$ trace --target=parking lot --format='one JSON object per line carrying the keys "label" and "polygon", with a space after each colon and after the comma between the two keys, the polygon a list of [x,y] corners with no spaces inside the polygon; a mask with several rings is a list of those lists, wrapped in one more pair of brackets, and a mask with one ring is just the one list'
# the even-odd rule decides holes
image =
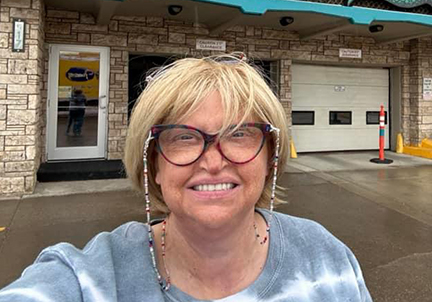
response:
{"label": "parking lot", "polygon": [[[289,214],[313,219],[321,223],[353,250],[361,264],[368,287],[375,301],[432,301],[432,192],[430,184],[432,177],[432,161],[391,153],[386,156],[396,161],[388,167],[369,163],[369,158],[374,156],[373,152],[304,154],[289,162],[287,171],[279,183],[286,188],[286,203],[278,206],[276,210]],[[0,226],[6,226],[7,230],[0,233],[0,288],[17,278],[22,270],[32,262],[42,248],[64,240],[81,247],[98,232],[110,230],[127,221],[133,220],[144,221],[144,202],[132,192],[126,180],[95,181],[40,184],[34,195],[19,199],[0,200]]]}

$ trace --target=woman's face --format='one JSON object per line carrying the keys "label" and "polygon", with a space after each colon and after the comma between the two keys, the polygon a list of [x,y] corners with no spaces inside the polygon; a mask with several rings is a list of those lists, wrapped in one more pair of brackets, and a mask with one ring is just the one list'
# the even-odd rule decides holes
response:
{"label": "woman's face", "polygon": [[[268,151],[265,145],[258,156],[249,163],[239,165],[233,164],[223,158],[216,148],[215,144],[211,144],[203,155],[194,163],[187,166],[176,166],[166,161],[161,155],[157,155],[158,169],[156,176],[156,181],[161,187],[164,200],[173,215],[180,219],[186,219],[207,227],[216,228],[233,219],[239,219],[252,211],[263,190],[266,176],[268,172]],[[223,123],[223,111],[219,92],[212,92],[203,102],[195,113],[186,119],[176,122],[180,124],[184,124],[192,126],[210,134],[216,133],[221,127]],[[199,185],[234,184],[234,188],[226,189],[206,190],[206,186]],[[257,122],[251,119],[246,122]]]}

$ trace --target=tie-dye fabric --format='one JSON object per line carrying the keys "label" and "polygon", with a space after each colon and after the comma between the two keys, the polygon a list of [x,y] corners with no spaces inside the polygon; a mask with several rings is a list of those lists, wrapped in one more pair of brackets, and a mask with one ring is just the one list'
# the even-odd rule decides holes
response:
{"label": "tie-dye fabric", "polygon": [[[166,293],[161,290],[152,267],[148,244],[147,230],[144,224],[136,222],[130,222],[109,233],[105,232],[96,236],[81,250],[67,243],[61,243],[45,249],[38,257],[33,265],[27,268],[19,279],[0,291],[0,302],[11,301],[27,302],[32,301],[48,302],[61,301],[66,302],[70,301],[103,302],[107,301],[132,302],[200,302],[173,286]],[[325,302],[347,301],[356,302],[365,302],[372,301],[367,289],[357,260],[349,249],[320,225],[311,221],[275,212],[271,225],[269,254],[264,268],[258,279],[243,291],[215,302],[310,302],[314,301]],[[268,220],[270,214],[265,210],[258,211]]]}

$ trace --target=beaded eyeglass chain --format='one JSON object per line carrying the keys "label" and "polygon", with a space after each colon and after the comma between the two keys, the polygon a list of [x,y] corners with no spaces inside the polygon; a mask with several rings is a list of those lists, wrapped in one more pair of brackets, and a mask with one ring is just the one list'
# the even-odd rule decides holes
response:
{"label": "beaded eyeglass chain", "polygon": [[[152,263],[152,265],[162,290],[166,291],[170,288],[171,282],[169,272],[167,268],[165,259],[166,255],[166,231],[167,217],[162,224],[161,247],[164,268],[166,275],[166,280],[163,279],[157,267],[154,245],[153,233],[151,225],[150,202],[148,184],[148,178],[147,153],[150,142],[153,139],[151,130],[144,144],[143,157],[143,176],[145,197],[147,225],[148,229],[149,247]],[[279,141],[280,129],[277,128],[271,125],[271,132],[275,132],[276,136],[276,141],[275,139],[276,146],[273,161],[273,178],[271,190],[270,209],[270,217],[266,224],[266,233],[264,237],[260,242],[262,246],[268,241],[270,230],[270,226],[272,218],[274,206],[275,195],[277,176],[279,153]],[[255,221],[253,225],[257,241],[260,238]]]}

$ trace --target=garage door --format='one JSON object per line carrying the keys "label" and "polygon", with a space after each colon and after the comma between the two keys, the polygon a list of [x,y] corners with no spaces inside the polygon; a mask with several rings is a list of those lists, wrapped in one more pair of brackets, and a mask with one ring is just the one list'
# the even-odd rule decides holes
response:
{"label": "garage door", "polygon": [[292,114],[293,122],[292,131],[294,142],[298,152],[357,150],[363,150],[378,149],[379,121],[380,104],[384,105],[386,113],[386,149],[389,145],[389,118],[388,114],[389,94],[389,71],[385,69],[357,68],[321,66],[294,64],[292,68]]}

